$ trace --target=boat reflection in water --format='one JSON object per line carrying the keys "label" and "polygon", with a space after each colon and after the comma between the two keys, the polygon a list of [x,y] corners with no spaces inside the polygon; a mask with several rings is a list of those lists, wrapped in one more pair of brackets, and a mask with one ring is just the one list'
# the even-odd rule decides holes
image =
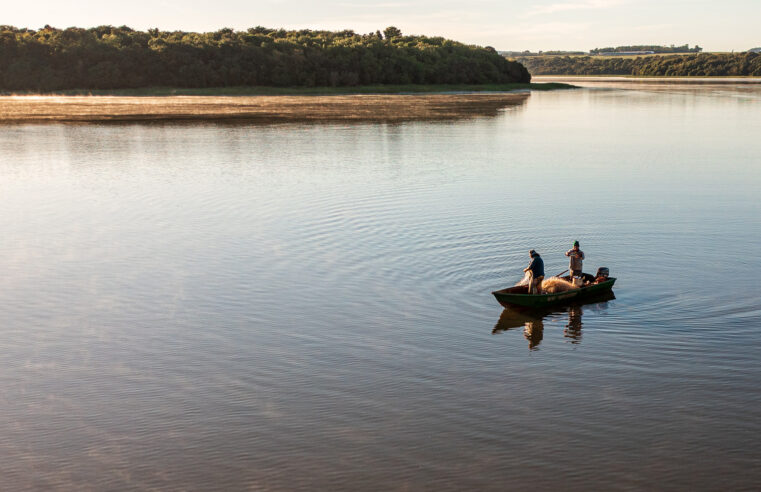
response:
{"label": "boat reflection in water", "polygon": [[569,339],[570,343],[577,344],[581,342],[582,334],[582,315],[584,310],[594,310],[605,309],[608,301],[614,300],[615,296],[611,291],[606,295],[588,300],[584,302],[540,310],[515,307],[504,309],[492,332],[496,334],[522,327],[524,336],[528,341],[530,350],[536,349],[544,338],[544,320],[549,317],[563,313],[568,313],[568,319],[564,329],[564,336]]}

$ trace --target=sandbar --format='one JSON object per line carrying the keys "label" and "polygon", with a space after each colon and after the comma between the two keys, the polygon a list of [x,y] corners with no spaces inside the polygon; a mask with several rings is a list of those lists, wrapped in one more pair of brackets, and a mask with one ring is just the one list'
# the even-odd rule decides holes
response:
{"label": "sandbar", "polygon": [[383,121],[390,122],[420,120],[439,120],[495,116],[508,107],[524,104],[529,96],[527,92],[483,92],[477,93],[427,94],[366,94],[315,96],[161,96],[157,97],[28,95],[0,96],[0,123],[64,122],[124,122],[234,120],[269,123],[283,122],[334,121]]}

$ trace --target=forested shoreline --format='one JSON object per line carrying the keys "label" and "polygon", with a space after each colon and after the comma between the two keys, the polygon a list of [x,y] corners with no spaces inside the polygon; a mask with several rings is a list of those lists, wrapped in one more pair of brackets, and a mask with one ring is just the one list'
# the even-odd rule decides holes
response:
{"label": "forested shoreline", "polygon": [[561,56],[521,57],[515,59],[521,63],[534,75],[620,75],[643,76],[761,76],[761,53],[744,52],[746,53],[708,53],[684,55],[643,56],[633,57]]}
{"label": "forested shoreline", "polygon": [[253,86],[293,87],[346,87],[377,84],[502,84],[530,82],[531,75],[523,65],[500,56],[493,48],[468,45],[439,37],[413,36],[404,35],[394,27],[368,34],[359,34],[349,30],[335,32],[306,30],[290,31],[257,27],[242,31],[226,29],[205,33],[157,30],[139,31],[126,27],[102,26],[88,29],[78,28],[57,29],[49,26],[39,30],[0,25],[0,91],[45,91],[79,89],[107,90],[152,87],[203,88]]}

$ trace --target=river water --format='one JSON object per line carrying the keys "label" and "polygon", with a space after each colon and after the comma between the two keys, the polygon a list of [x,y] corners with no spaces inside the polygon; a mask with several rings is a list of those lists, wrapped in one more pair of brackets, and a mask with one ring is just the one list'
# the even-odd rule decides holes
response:
{"label": "river water", "polygon": [[[761,199],[761,85],[596,87],[540,93],[496,116],[445,122],[249,125],[197,124],[65,125],[8,125],[0,128],[0,472],[6,489],[325,490],[504,490],[508,489],[751,490],[761,483]],[[614,300],[526,317],[502,310],[489,292],[518,282],[533,247],[544,257],[548,276],[568,267],[564,253],[577,238],[586,256],[585,271],[606,265],[617,279]]]}

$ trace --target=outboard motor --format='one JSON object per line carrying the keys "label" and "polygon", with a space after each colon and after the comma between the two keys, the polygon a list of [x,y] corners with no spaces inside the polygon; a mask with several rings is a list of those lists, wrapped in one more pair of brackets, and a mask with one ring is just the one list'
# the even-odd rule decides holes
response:
{"label": "outboard motor", "polygon": [[601,267],[597,269],[596,278],[598,279],[602,278],[606,280],[607,280],[609,276],[609,268],[605,267]]}

